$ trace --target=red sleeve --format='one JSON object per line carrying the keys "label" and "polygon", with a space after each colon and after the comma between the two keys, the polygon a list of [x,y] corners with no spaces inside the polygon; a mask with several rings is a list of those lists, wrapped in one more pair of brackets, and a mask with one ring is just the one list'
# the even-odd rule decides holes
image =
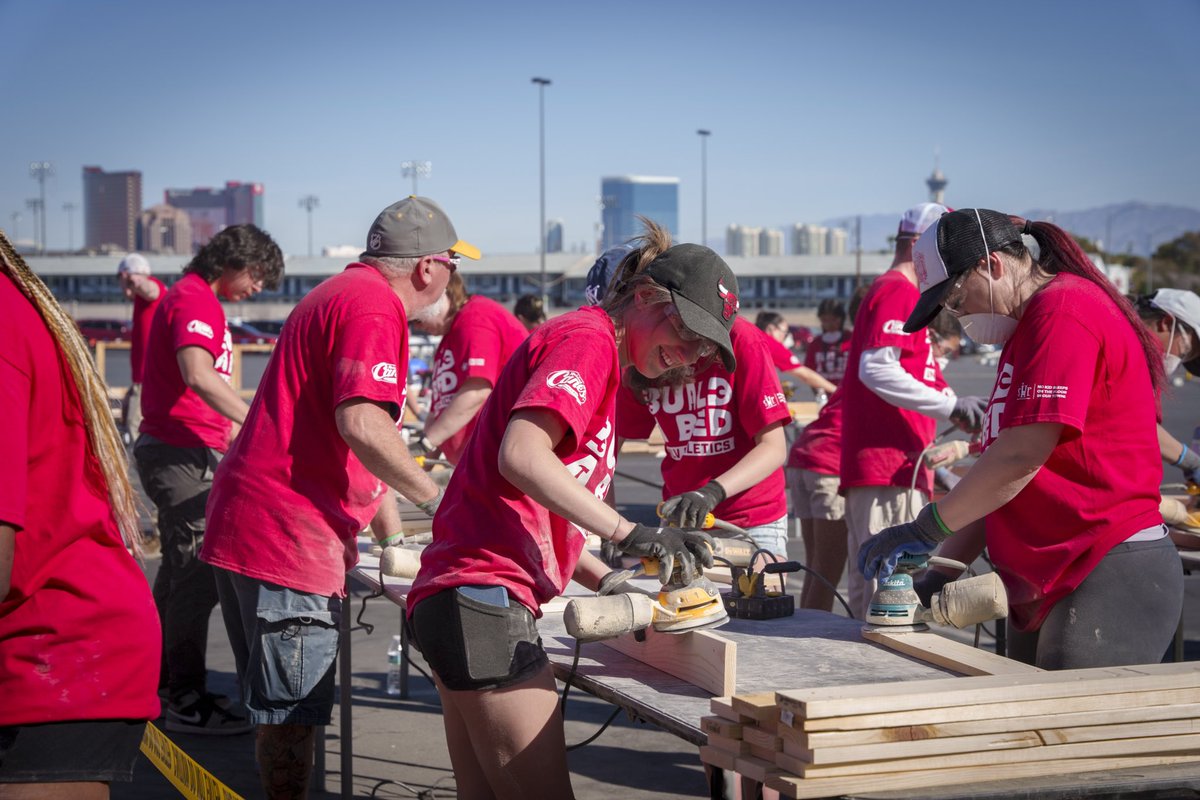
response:
{"label": "red sleeve", "polygon": [[618,437],[625,439],[647,439],[653,431],[656,424],[656,420],[645,403],[641,402],[636,394],[623,384],[618,390],[616,416]]}
{"label": "red sleeve", "polygon": [[761,339],[768,350],[769,357],[776,369],[786,372],[801,366],[800,360],[786,347],[773,337],[760,330]]}
{"label": "red sleeve", "polygon": [[999,421],[997,431],[1022,425],[1042,422],[1061,423],[1083,432],[1100,356],[1100,344],[1092,330],[1071,315],[1043,313],[1026,316],[1022,321],[1021,335],[1004,354],[988,417]]}
{"label": "red sleeve", "polygon": [[864,337],[863,351],[885,347],[896,347],[906,352],[914,352],[914,337],[926,337],[926,330],[920,330],[913,334],[904,334],[903,327],[919,298],[919,291],[901,274],[894,278],[881,278],[876,290],[868,299],[865,309],[867,313],[861,314]]}
{"label": "red sleeve", "polygon": [[226,326],[224,314],[215,296],[212,303],[198,302],[198,298],[193,295],[181,295],[180,300],[170,321],[170,333],[173,351],[177,352],[184,347],[193,346],[201,347],[213,356],[214,362],[222,356]]}
{"label": "red sleeve", "polygon": [[545,409],[557,415],[567,425],[575,442],[582,441],[589,423],[611,390],[610,383],[620,377],[614,373],[613,340],[596,329],[581,326],[570,331],[570,335],[550,342],[543,339],[540,345],[530,348],[530,376],[525,387],[514,403],[512,409],[532,408]]}
{"label": "red sleeve", "polygon": [[336,331],[332,354],[333,362],[333,403],[335,407],[350,398],[361,398],[396,405],[396,413],[403,402],[407,369],[407,343],[403,320],[391,314],[361,314],[348,316]]}
{"label": "red sleeve", "polygon": [[484,378],[494,387],[497,379],[504,365],[502,358],[504,340],[496,319],[490,314],[485,312],[476,314],[464,321],[472,324],[461,338],[462,362],[466,367],[462,372],[464,378]]}
{"label": "red sleeve", "polygon": [[807,347],[805,351],[805,356],[804,365],[810,369],[816,371],[817,357],[820,346],[818,340],[814,340]]}
{"label": "red sleeve", "polygon": [[0,354],[0,417],[5,421],[0,427],[0,452],[3,456],[0,460],[0,521],[19,529],[24,527],[27,502],[27,478],[29,451],[31,380],[30,376]]}
{"label": "red sleeve", "polygon": [[778,375],[771,360],[766,340],[739,336],[735,343],[735,355],[737,359],[737,369],[733,376],[734,390],[737,396],[738,422],[746,433],[752,438],[773,423],[790,419],[790,414]]}

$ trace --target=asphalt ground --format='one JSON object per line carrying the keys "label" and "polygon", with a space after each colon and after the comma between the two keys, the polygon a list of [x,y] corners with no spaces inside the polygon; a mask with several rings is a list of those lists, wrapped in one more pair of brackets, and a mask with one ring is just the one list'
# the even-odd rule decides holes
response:
{"label": "asphalt ground", "polygon": [[[399,611],[388,601],[378,598],[368,601],[363,619],[376,627],[370,636],[361,628],[352,632],[352,688],[354,707],[354,798],[454,798],[454,785],[443,734],[438,697],[431,683],[414,669],[407,700],[387,696],[384,691],[388,644],[399,629]],[[707,790],[695,747],[653,726],[629,720],[622,712],[594,742],[568,754],[575,794],[581,800],[618,797],[641,800],[708,797]],[[174,742],[233,791],[247,798],[261,797],[253,754],[253,734],[223,737],[168,734]],[[237,697],[233,659],[218,608],[211,617],[208,648],[209,690]],[[1164,424],[1174,435],[1190,442],[1192,427],[1200,422],[1200,381],[1192,380],[1172,389],[1164,400]],[[570,745],[591,737],[611,714],[614,706],[572,690],[566,714],[566,739]],[[158,800],[179,795],[146,759],[139,758],[133,783],[113,785],[114,800]],[[632,519],[650,521],[659,493],[644,483],[619,476],[615,484],[620,510]],[[995,370],[970,357],[952,363],[946,377],[962,393],[989,393]],[[1185,653],[1188,660],[1200,660],[1200,573],[1186,578]],[[315,800],[339,797],[340,747],[336,710],[326,736],[327,791],[312,791]],[[625,454],[618,464],[618,472],[652,483],[659,479],[659,461],[651,454]],[[354,590],[351,613],[358,615],[366,590]],[[144,564],[148,580],[152,581],[160,562],[153,557]],[[803,547],[793,541],[790,554],[803,560]],[[1178,481],[1178,471],[1166,468],[1166,481]],[[418,654],[414,653],[415,667],[425,668]],[[799,580],[789,589],[798,594]]]}

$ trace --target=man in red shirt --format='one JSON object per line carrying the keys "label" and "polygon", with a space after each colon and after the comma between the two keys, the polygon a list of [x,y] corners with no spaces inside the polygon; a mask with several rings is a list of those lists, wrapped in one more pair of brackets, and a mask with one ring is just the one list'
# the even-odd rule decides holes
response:
{"label": "man in red shirt", "polygon": [[830,298],[823,301],[818,307],[817,315],[823,332],[808,345],[805,354],[805,365],[836,386],[840,384],[844,377],[846,362],[850,348],[851,336],[845,328],[846,312],[845,306],[838,300]]}
{"label": "man in red shirt", "polygon": [[[921,233],[949,209],[935,203],[923,203],[905,212],[900,222],[892,267],[872,284],[859,309],[855,322],[845,375],[840,391],[844,393],[841,463],[841,490],[845,494],[849,552],[855,553],[867,539],[884,528],[912,519],[928,500],[932,486],[932,472],[919,463],[919,453],[935,440],[937,420],[949,420],[976,432],[982,423],[985,400],[977,397],[958,397],[946,384],[924,329],[914,334],[904,333],[904,325],[920,297],[917,273],[912,260],[912,246]],[[864,619],[876,586],[856,570],[850,570],[847,578],[849,602],[855,616]]]}
{"label": "man in red shirt", "polygon": [[410,454],[395,425],[405,405],[409,323],[434,316],[460,257],[479,258],[477,248],[459,240],[446,213],[430,199],[412,196],[387,207],[372,224],[362,258],[309,292],[288,317],[242,430],[217,471],[208,505],[208,530],[201,558],[215,567],[222,608],[251,722],[258,725],[257,756],[266,796],[305,797],[312,763],[315,726],[329,724],[333,701],[334,666],[346,571],[358,562],[357,536],[379,510],[391,487],[433,516],[442,495]]}
{"label": "man in red shirt", "polygon": [[784,317],[777,312],[763,311],[756,316],[755,324],[763,334],[772,361],[776,369],[785,374],[794,375],[816,392],[819,397],[831,393],[836,389],[836,385],[800,360],[792,351],[788,342],[791,337],[789,325]]}
{"label": "man in red shirt", "polygon": [[207,692],[205,659],[209,617],[218,600],[212,569],[195,557],[205,534],[204,506],[217,462],[228,446],[233,423],[242,424],[249,408],[230,384],[233,356],[231,339],[218,297],[233,301],[246,300],[267,286],[278,286],[283,270],[282,253],[270,236],[251,224],[225,228],[202,247],[161,301],[151,325],[143,379],[143,419],[133,453],[142,485],[157,508],[163,558],[153,588],[163,626],[164,644],[162,679],[168,698],[165,726],[168,730],[216,734],[248,732],[249,724],[223,706],[222,699]]}
{"label": "man in red shirt", "polygon": [[131,384],[123,402],[124,422],[130,439],[136,437],[142,417],[141,404],[141,386],[143,378],[145,353],[154,313],[167,290],[163,283],[151,275],[151,268],[147,259],[137,253],[130,253],[118,264],[118,281],[126,298],[133,301],[132,338],[130,350]]}

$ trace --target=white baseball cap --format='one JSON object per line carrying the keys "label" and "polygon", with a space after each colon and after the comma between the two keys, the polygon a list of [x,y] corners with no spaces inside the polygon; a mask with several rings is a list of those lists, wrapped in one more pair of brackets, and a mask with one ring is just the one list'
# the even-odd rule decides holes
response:
{"label": "white baseball cap", "polygon": [[118,274],[126,274],[151,275],[151,268],[147,259],[138,253],[130,253],[124,257],[118,266]]}
{"label": "white baseball cap", "polygon": [[[1150,304],[1189,326],[1194,333],[1193,342],[1200,336],[1200,296],[1190,291],[1164,288],[1157,290],[1150,300]],[[1184,368],[1194,375],[1200,375],[1200,355],[1190,361],[1184,363]]]}

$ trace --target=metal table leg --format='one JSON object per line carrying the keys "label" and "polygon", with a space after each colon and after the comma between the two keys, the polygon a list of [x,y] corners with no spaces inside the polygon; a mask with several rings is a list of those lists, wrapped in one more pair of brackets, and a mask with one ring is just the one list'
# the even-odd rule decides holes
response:
{"label": "metal table leg", "polygon": [[350,607],[350,596],[348,591],[342,605],[339,627],[341,635],[341,640],[338,657],[341,752],[340,760],[341,768],[341,800],[352,800],[353,792],[353,749],[352,696],[352,661]]}

